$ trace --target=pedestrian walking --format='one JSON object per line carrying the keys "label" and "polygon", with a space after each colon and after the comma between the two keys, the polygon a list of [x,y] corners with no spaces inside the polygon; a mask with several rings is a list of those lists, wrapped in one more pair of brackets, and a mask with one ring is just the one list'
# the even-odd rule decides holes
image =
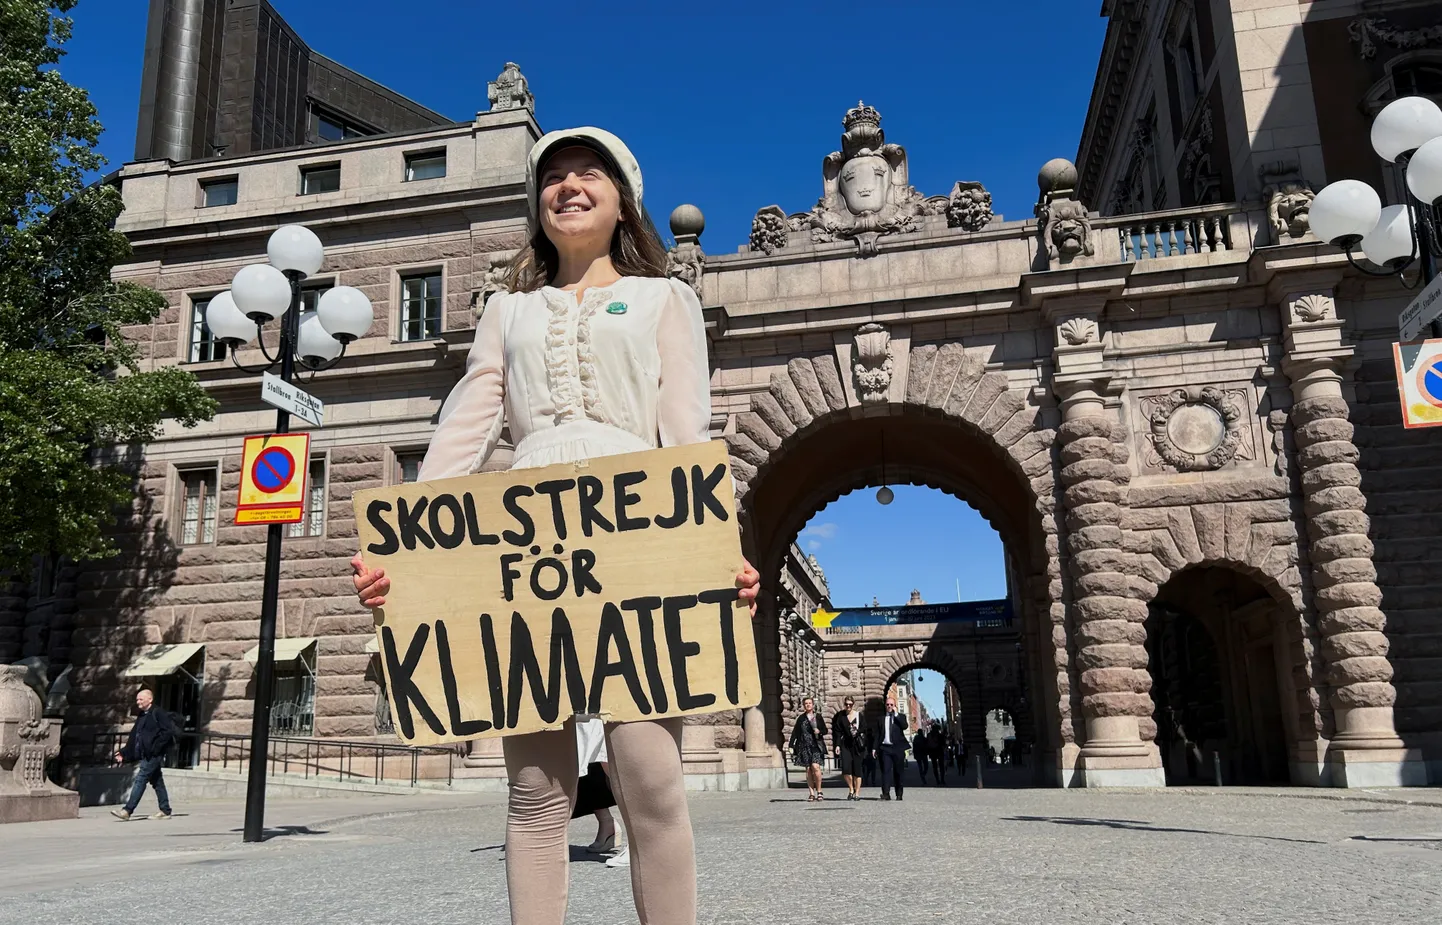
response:
{"label": "pedestrian walking", "polygon": [[135,762],[139,763],[129,796],[122,809],[111,810],[111,814],[122,821],[130,820],[145,792],[147,784],[153,787],[160,811],[149,818],[169,819],[173,814],[162,772],[162,767],[166,754],[176,739],[175,726],[167,712],[154,704],[153,692],[142,688],[136,695],[136,705],[140,713],[122,749],[113,755],[117,763]]}
{"label": "pedestrian walking", "polygon": [[806,697],[803,701],[803,712],[797,719],[790,738],[790,748],[795,763],[806,769],[809,802],[824,800],[822,792],[822,764],[825,759],[825,723],[815,709],[813,697]]}
{"label": "pedestrian walking", "polygon": [[844,701],[844,708],[836,713],[832,722],[832,741],[834,754],[844,781],[848,789],[847,797],[849,801],[859,800],[863,777],[862,758],[866,748],[861,714],[855,709],[853,698],[848,696]]}
{"label": "pedestrian walking", "polygon": [[[476,473],[490,459],[506,424],[515,443],[511,469],[528,468],[709,441],[711,416],[707,343],[700,303],[687,283],[667,278],[665,249],[642,205],[642,173],[628,146],[610,132],[588,127],[548,133],[533,146],[527,158],[526,189],[530,219],[529,240],[512,261],[505,290],[486,300],[462,377],[446,400],[419,474],[424,482]],[[681,766],[681,717],[605,724],[611,782],[629,840],[633,895],[641,922],[692,925],[696,920],[695,853]],[[510,783],[505,844],[512,925],[561,925],[566,915],[568,868],[566,832],[579,778],[574,732],[568,729],[505,737],[505,762]],[[359,553],[352,562],[355,588],[365,606],[382,607],[391,584],[382,569],[370,570]],[[759,576],[747,562],[737,580],[741,598],[754,608]]]}
{"label": "pedestrian walking", "polygon": [[928,764],[927,757],[928,745],[924,732],[918,731],[912,739],[912,749],[913,757],[917,764],[922,786],[927,783],[927,776]]}
{"label": "pedestrian walking", "polygon": [[890,788],[895,787],[898,801],[902,800],[904,792],[902,778],[905,764],[906,734],[907,722],[905,717],[897,713],[895,695],[888,695],[886,699],[886,712],[872,732],[873,756],[878,762],[883,801],[890,801]]}
{"label": "pedestrian walking", "polygon": [[932,763],[932,772],[936,783],[940,786],[946,786],[946,778],[947,762],[946,745],[942,730],[939,725],[933,725],[928,735],[927,747]]}

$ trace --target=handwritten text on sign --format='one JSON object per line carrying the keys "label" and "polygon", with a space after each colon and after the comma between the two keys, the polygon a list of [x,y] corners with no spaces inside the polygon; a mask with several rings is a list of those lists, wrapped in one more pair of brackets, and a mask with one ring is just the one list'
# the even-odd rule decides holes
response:
{"label": "handwritten text on sign", "polygon": [[412,744],[435,744],[555,728],[576,712],[622,721],[744,708],[759,702],[760,688],[749,612],[737,599],[735,580],[742,562],[725,444],[713,442],[566,464],[361,491],[353,499],[364,558],[369,568],[384,568],[392,583],[385,607],[375,610],[379,645],[397,732]]}

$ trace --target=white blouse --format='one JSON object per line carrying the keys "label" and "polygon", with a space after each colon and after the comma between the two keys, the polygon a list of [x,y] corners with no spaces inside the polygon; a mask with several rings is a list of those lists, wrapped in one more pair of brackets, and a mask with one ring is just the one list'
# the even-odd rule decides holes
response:
{"label": "white blouse", "polygon": [[485,303],[464,373],[446,401],[420,471],[422,481],[460,476],[478,471],[494,449],[507,419],[516,448],[515,467],[542,465],[641,449],[706,442],[709,438],[711,411],[707,350],[700,302],[688,286],[674,279],[624,277],[608,287],[590,287],[578,303],[575,292],[548,287],[529,293],[498,293]]}

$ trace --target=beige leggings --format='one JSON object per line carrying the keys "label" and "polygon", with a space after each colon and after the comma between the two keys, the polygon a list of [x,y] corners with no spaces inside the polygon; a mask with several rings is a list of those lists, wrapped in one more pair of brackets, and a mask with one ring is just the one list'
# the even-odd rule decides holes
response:
{"label": "beige leggings", "polygon": [[[678,718],[606,725],[606,735],[611,787],[623,817],[630,849],[630,867],[634,900],[640,925],[694,925],[696,918],[696,882],[693,838],[684,790],[680,751],[682,720]],[[510,787],[506,842],[506,865],[512,925],[563,925],[568,891],[568,828],[576,797],[577,757],[575,733],[570,722],[564,729],[505,738],[503,746]]]}

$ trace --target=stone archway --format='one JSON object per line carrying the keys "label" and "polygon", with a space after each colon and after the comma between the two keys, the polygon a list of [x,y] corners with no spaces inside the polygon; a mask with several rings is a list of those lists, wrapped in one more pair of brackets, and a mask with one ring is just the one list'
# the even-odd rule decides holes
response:
{"label": "stone archway", "polygon": [[[780,558],[795,533],[815,511],[847,490],[886,482],[924,484],[961,497],[977,509],[1000,534],[1011,556],[1013,598],[1017,606],[1032,702],[1038,704],[1038,734],[1052,767],[1060,767],[1060,754],[1077,740],[1073,717],[1079,713],[1065,621],[1056,516],[1054,432],[1044,424],[1044,410],[1032,399],[1035,370],[1010,373],[987,366],[987,350],[968,350],[956,342],[917,345],[879,362],[861,355],[858,336],[858,360],[853,364],[849,349],[792,359],[772,375],[767,390],[751,394],[749,409],[737,414],[729,442],[747,551],[767,582],[778,573]],[[777,745],[782,733],[778,709],[781,681],[775,661],[778,616],[763,605],[758,627],[767,739]],[[871,375],[884,366],[885,376]]]}
{"label": "stone archway", "polygon": [[[1186,573],[1210,569],[1232,571],[1253,581],[1268,594],[1268,619],[1276,623],[1279,633],[1278,647],[1287,667],[1287,736],[1290,776],[1293,783],[1318,784],[1324,769],[1327,740],[1334,734],[1333,714],[1327,699],[1322,641],[1315,625],[1306,618],[1294,511],[1287,498],[1194,504],[1187,509],[1131,507],[1123,518],[1124,544],[1135,553],[1133,582],[1147,601],[1156,600],[1159,590]],[[1142,725],[1144,739],[1156,736],[1156,725],[1145,719]]]}

